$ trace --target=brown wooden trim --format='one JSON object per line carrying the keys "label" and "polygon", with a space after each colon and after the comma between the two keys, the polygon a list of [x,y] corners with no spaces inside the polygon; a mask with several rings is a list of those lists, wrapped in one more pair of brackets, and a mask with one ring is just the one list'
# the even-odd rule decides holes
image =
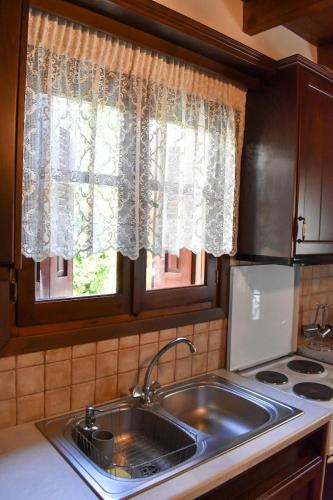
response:
{"label": "brown wooden trim", "polygon": [[286,1],[276,0],[243,0],[243,31],[250,35],[254,35],[280,25],[283,25],[296,20],[322,11],[333,6],[333,0],[290,0]]}
{"label": "brown wooden trim", "polygon": [[0,111],[0,180],[0,233],[2,237],[0,248],[0,262],[12,264],[14,256],[14,192],[16,148],[16,129],[17,97],[18,91],[17,87],[19,66],[20,40],[22,0],[0,0]]}
{"label": "brown wooden trim", "polygon": [[162,317],[166,318],[172,315],[176,314],[189,313],[197,311],[202,311],[214,308],[211,301],[203,302],[193,303],[169,307],[163,307],[157,308],[153,310],[149,310],[141,312],[137,317],[139,319],[143,319],[155,317],[155,318]]}
{"label": "brown wooden trim", "polygon": [[221,308],[227,318],[228,315],[229,305],[230,274],[230,256],[224,256],[218,259],[218,275],[219,279],[217,285],[218,290],[217,301],[217,305]]}
{"label": "brown wooden trim", "polygon": [[15,269],[20,269],[22,264],[21,251],[21,224],[22,202],[22,180],[23,158],[24,124],[25,100],[26,74],[26,65],[27,47],[28,29],[29,7],[27,0],[23,0],[20,45],[19,70],[18,87],[17,121],[16,163],[15,172],[15,206],[14,229],[14,263]]}
{"label": "brown wooden trim", "polygon": [[[190,314],[194,312],[201,312],[206,311],[211,308],[209,303],[202,303],[189,306],[180,306],[172,308],[144,312],[137,316],[127,314],[105,317],[96,317],[84,320],[74,321],[70,321],[63,323],[51,323],[39,325],[31,325],[19,327],[12,327],[12,336],[19,337],[33,337],[37,335],[46,335],[75,330],[77,331],[93,327],[96,328],[103,327],[107,325],[115,325],[134,322],[138,320],[155,319],[163,318],[166,320],[169,318],[181,314]],[[221,314],[225,319],[226,315],[225,312],[221,310]]]}
{"label": "brown wooden trim", "polygon": [[275,257],[263,255],[243,254],[237,254],[237,260],[243,261],[254,262],[265,264],[272,264],[292,266],[295,265],[310,265],[333,264],[333,254],[309,254],[311,255],[298,254],[293,257],[289,258],[279,257]]}
{"label": "brown wooden trim", "polygon": [[46,334],[16,337],[12,337],[4,347],[0,348],[0,357],[10,355],[63,347],[75,344],[80,344],[141,333],[163,329],[183,326],[188,324],[204,322],[224,318],[221,308],[214,308],[209,310],[197,311],[156,318],[136,319],[128,320],[121,323],[112,323],[101,325],[91,325],[85,328],[61,331]]}
{"label": "brown wooden trim", "polygon": [[301,255],[296,255],[293,259],[293,264],[300,265],[314,265],[329,264],[333,264],[333,254],[321,254],[303,255],[299,254]]}
{"label": "brown wooden trim", "polygon": [[118,273],[119,293],[107,296],[99,296],[35,301],[35,263],[30,259],[23,258],[22,270],[18,272],[18,298],[16,322],[18,326],[58,323],[93,318],[100,316],[108,316],[126,314],[130,314],[130,300],[131,290],[130,273],[131,265],[130,260],[119,255],[118,262]]}
{"label": "brown wooden trim", "polygon": [[289,257],[278,257],[263,255],[249,254],[241,253],[237,253],[236,257],[238,261],[243,261],[256,262],[266,264],[288,265],[293,265],[293,259],[292,257],[288,258]]}
{"label": "brown wooden trim", "polygon": [[170,308],[175,307],[180,304],[186,306],[203,303],[208,303],[213,308],[216,304],[216,292],[217,288],[216,279],[216,270],[217,260],[210,255],[206,255],[206,281],[204,285],[199,285],[175,288],[168,288],[157,290],[146,290],[146,252],[141,250],[139,258],[134,263],[134,294],[133,311],[135,315],[145,311],[160,310],[163,308]]}
{"label": "brown wooden trim", "polygon": [[277,63],[277,67],[279,71],[290,67],[294,67],[302,68],[306,69],[319,76],[332,82],[333,84],[333,71],[330,69],[320,65],[313,62],[301,55],[297,54],[290,56],[280,60]]}

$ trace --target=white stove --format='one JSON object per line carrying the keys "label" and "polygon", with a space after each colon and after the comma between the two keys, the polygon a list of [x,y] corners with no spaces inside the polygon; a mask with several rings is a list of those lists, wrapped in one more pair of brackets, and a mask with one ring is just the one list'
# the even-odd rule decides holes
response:
{"label": "white stove", "polygon": [[[333,365],[326,364],[315,360],[296,355],[284,357],[274,361],[240,372],[240,375],[248,377],[269,385],[278,390],[290,393],[297,397],[302,397],[312,402],[326,406],[333,410]],[[330,390],[321,392],[319,386],[319,392],[311,391],[300,394],[297,390],[297,385],[302,384],[307,384],[311,383],[326,387]],[[302,369],[302,365],[293,368],[292,361],[300,361],[304,363],[304,371],[298,371]],[[271,376],[268,373],[266,378],[264,372],[273,372]],[[277,374],[276,379],[273,373]],[[279,373],[283,377],[278,377]]]}
{"label": "white stove", "polygon": [[[286,356],[277,360],[242,371],[238,374],[270,386],[280,391],[288,392],[294,396],[306,399],[310,402],[323,405],[333,410],[333,365],[329,365],[315,360],[296,355],[294,356]],[[305,389],[309,386],[309,392]],[[296,360],[298,364],[294,363]],[[301,388],[298,387],[302,384]]]}
{"label": "white stove", "polygon": [[[256,366],[239,372],[240,375],[254,380],[261,383],[272,386],[277,390],[289,393],[294,396],[306,399],[308,402],[326,407],[333,411],[333,365],[296,355],[282,357],[274,361]],[[333,432],[331,432],[330,441],[330,455],[333,455]],[[333,416],[332,418],[332,428],[333,426]]]}

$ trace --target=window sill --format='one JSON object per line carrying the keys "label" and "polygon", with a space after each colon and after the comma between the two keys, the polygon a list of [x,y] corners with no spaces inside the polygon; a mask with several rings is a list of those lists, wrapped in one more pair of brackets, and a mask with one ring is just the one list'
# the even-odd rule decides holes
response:
{"label": "window sill", "polygon": [[7,356],[63,347],[92,342],[158,330],[178,327],[186,325],[227,318],[222,308],[214,307],[216,308],[205,309],[188,312],[180,312],[173,314],[160,313],[159,317],[142,317],[128,316],[120,318],[113,318],[111,323],[110,319],[93,320],[74,324],[66,323],[68,324],[51,325],[40,327],[29,327],[16,329],[15,333],[3,347],[0,352],[0,356]]}

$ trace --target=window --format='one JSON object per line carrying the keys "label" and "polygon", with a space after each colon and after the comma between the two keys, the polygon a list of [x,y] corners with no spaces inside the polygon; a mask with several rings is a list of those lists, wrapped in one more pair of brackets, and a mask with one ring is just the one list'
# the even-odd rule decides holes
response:
{"label": "window", "polygon": [[88,256],[76,255],[72,260],[66,260],[61,257],[50,257],[45,259],[41,262],[36,263],[35,294],[36,301],[51,299],[77,297],[83,297],[99,295],[108,295],[117,293],[118,288],[117,277],[117,253],[112,250],[109,250]]}
{"label": "window", "polygon": [[24,140],[22,223],[22,245],[23,265],[19,280],[18,322],[23,325],[48,323],[93,318],[100,316],[129,318],[135,315],[157,315],[169,308],[169,313],[208,309],[217,305],[217,257],[235,252],[240,155],[244,121],[245,91],[177,60],[47,13],[32,9],[29,15]]}
{"label": "window", "polygon": [[188,286],[203,285],[205,281],[205,253],[201,252],[200,254],[196,255],[186,249],[180,249],[179,256],[170,254],[167,251],[162,257],[158,256],[153,256],[151,252],[147,252],[146,285],[146,290],[180,287]]}

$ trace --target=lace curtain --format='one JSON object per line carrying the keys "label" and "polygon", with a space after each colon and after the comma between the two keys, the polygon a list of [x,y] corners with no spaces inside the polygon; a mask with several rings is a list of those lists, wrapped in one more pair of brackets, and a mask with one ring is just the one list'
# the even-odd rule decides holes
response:
{"label": "lace curtain", "polygon": [[22,253],[36,261],[52,256],[61,256],[69,260],[79,253],[88,255],[112,248],[133,259],[138,257],[140,249],[145,248],[154,255],[179,254],[180,249],[186,248],[197,254],[203,250],[216,256],[235,253],[237,224],[239,176],[244,123],[245,91],[172,58],[142,48],[114,37],[32,9],[29,23],[25,115],[23,189]]}

